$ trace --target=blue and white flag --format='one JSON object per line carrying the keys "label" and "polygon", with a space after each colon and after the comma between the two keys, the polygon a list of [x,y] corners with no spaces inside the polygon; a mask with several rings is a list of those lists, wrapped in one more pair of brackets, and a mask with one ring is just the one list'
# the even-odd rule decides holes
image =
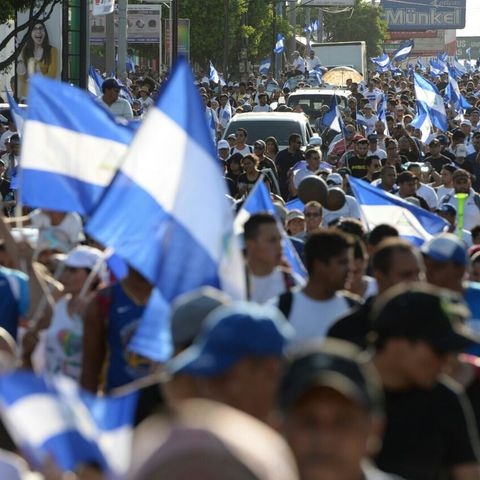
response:
{"label": "blue and white flag", "polygon": [[322,121],[323,125],[333,130],[343,134],[345,136],[347,132],[346,131],[340,110],[337,103],[336,96],[337,95],[333,95],[329,111],[324,114]]}
{"label": "blue and white flag", "polygon": [[422,137],[421,139],[423,143],[427,144],[429,143],[429,139],[432,134],[432,125],[430,117],[427,110],[426,111],[422,103],[418,103],[417,106],[417,114],[411,123],[415,128],[419,129],[422,133]]}
{"label": "blue and white flag", "polygon": [[265,75],[267,75],[271,66],[271,59],[268,57],[261,60],[260,59],[259,66],[259,70],[260,74]]}
{"label": "blue and white flag", "polygon": [[284,49],[284,37],[281,33],[277,34],[277,40],[275,46],[275,47],[273,50],[275,54],[279,54],[283,53]]}
{"label": "blue and white flag", "polygon": [[387,125],[386,118],[388,109],[387,108],[387,95],[383,94],[382,99],[382,100],[378,102],[377,109],[377,113],[379,120],[383,122],[386,127]]}
{"label": "blue and white flag", "polygon": [[96,97],[98,97],[102,95],[102,83],[101,76],[99,80],[98,78],[99,76],[91,64],[89,68],[88,85],[88,90],[90,93]]}
{"label": "blue and white flag", "polygon": [[463,110],[473,107],[465,98],[461,93],[456,79],[453,71],[449,68],[449,81],[447,86],[445,89],[445,101],[450,104],[450,102],[458,113],[463,113]]}
{"label": "blue and white flag", "polygon": [[243,260],[233,234],[233,215],[227,195],[227,188],[218,166],[215,148],[210,136],[203,106],[188,63],[184,58],[180,56],[160,93],[156,106],[151,107],[142,123],[118,172],[86,226],[86,231],[104,245],[110,247],[157,288],[169,305],[176,296],[204,285],[220,288],[236,298],[245,298]]}
{"label": "blue and white flag", "polygon": [[448,120],[443,99],[438,91],[437,87],[417,73],[414,73],[414,86],[417,105],[421,104],[424,111],[428,112],[428,114],[434,127],[438,128],[443,131],[448,131]]}
{"label": "blue and white flag", "polygon": [[309,80],[315,85],[319,85],[318,86],[322,84],[322,77],[323,79],[322,71],[318,68],[314,68],[316,69],[311,70],[308,72],[309,76]]}
{"label": "blue and white flag", "polygon": [[33,76],[29,84],[28,113],[25,123],[20,180],[20,185],[22,200],[25,205],[69,212],[74,211],[84,215],[90,214],[112,179],[134,135],[134,131],[127,126],[116,122],[113,116],[88,93],[77,88],[42,76]]}
{"label": "blue and white flag", "polygon": [[356,115],[356,119],[355,119],[357,124],[362,126],[364,127],[368,127],[367,119],[364,116],[360,111],[357,111]]}
{"label": "blue and white flag", "polygon": [[448,53],[449,52],[445,51],[442,53],[437,55],[437,59],[440,61],[445,63],[447,61]]}
{"label": "blue and white flag", "polygon": [[217,71],[213,65],[211,61],[209,63],[209,80],[214,83],[219,83],[220,79],[219,75]]}
{"label": "blue and white flag", "polygon": [[421,58],[417,58],[417,65],[422,72],[425,73],[426,73],[427,69],[426,65],[419,59]]}
{"label": "blue and white flag", "polygon": [[256,213],[267,212],[273,215],[277,220],[278,227],[283,239],[283,254],[293,271],[303,278],[307,278],[307,273],[303,264],[299,258],[294,247],[289,239],[282,223],[278,217],[269,193],[263,181],[263,178],[260,178],[246,199],[237,215],[235,222],[235,230],[238,234],[243,232],[243,226],[250,216]]}
{"label": "blue and white flag", "polygon": [[230,120],[232,116],[232,109],[231,105],[230,100],[231,99],[227,98],[227,101],[224,108],[223,107],[222,116],[222,125],[226,125]]}
{"label": "blue and white flag", "polygon": [[320,28],[320,24],[318,19],[317,18],[314,22],[313,21],[311,25],[312,27],[312,31],[316,31]]}
{"label": "blue and white flag", "polygon": [[11,115],[16,127],[18,135],[21,137],[23,134],[24,127],[26,115],[26,111],[22,110],[18,105],[14,98],[7,92],[7,102],[8,100]]}
{"label": "blue and white flag", "polygon": [[454,72],[458,79],[459,78],[463,76],[463,75],[468,73],[467,70],[464,65],[462,65],[459,61],[457,57],[454,57],[453,61],[451,63],[452,68]]}
{"label": "blue and white flag", "polygon": [[18,371],[0,377],[0,409],[2,418],[10,434],[29,461],[37,468],[43,466],[52,459],[61,470],[70,471],[85,463],[97,463],[109,478],[119,478],[127,474],[130,464],[130,456],[134,420],[138,394],[134,393],[119,397],[96,397],[80,390],[77,384],[72,379],[60,376],[51,378],[39,377],[28,371]]}
{"label": "blue and white flag", "polygon": [[395,61],[400,62],[408,58],[412,51],[414,47],[414,41],[412,40],[407,40],[398,47],[392,54],[392,61]]}
{"label": "blue and white flag", "polygon": [[471,61],[471,47],[469,47],[465,50],[466,56],[467,54],[467,59]]}
{"label": "blue and white flag", "polygon": [[430,68],[430,75],[437,77],[441,76],[444,73],[448,73],[448,67],[447,65],[437,61],[434,61],[432,58],[429,62]]}
{"label": "blue and white flag", "polygon": [[388,67],[390,63],[390,59],[387,53],[384,52],[383,54],[377,57],[371,57],[370,60],[376,65],[380,67]]}
{"label": "blue and white flag", "polygon": [[407,239],[418,246],[431,238],[435,235],[444,231],[448,225],[447,222],[438,216],[428,211],[414,205],[396,196],[374,186],[362,180],[349,176],[349,182],[360,207],[363,222],[369,231],[381,224],[387,224],[396,228],[399,232],[401,237]]}

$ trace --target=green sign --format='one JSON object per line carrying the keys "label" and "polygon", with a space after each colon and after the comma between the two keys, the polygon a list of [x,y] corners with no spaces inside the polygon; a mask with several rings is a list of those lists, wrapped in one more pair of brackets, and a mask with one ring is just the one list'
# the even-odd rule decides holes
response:
{"label": "green sign", "polygon": [[480,56],[480,37],[462,37],[457,39],[457,57],[461,59],[467,59],[466,49],[471,47],[471,59],[478,59]]}

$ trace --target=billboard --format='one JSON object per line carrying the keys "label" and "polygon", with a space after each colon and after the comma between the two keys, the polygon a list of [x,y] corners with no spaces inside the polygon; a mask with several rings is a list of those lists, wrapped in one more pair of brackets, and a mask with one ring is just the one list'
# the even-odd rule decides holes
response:
{"label": "billboard", "polygon": [[[36,73],[56,79],[61,79],[62,61],[62,4],[56,4],[51,11],[47,8],[45,14],[38,19],[29,35],[20,55],[17,61],[16,71],[17,77],[17,95],[19,99],[24,99],[27,95],[28,85],[28,81],[31,76]],[[22,25],[28,22],[30,15],[30,10],[17,11],[17,25]],[[26,30],[22,30],[17,37],[17,43],[25,36]],[[36,12],[40,4],[37,3],[33,11]]]}
{"label": "billboard", "polygon": [[457,56],[460,58],[465,59],[467,58],[466,49],[471,47],[471,58],[477,60],[480,56],[480,37],[462,37],[457,39]]}
{"label": "billboard", "polygon": [[[129,44],[144,43],[154,43],[158,44],[160,42],[161,20],[161,14],[160,5],[128,5],[127,18],[127,32]],[[90,44],[101,44],[105,43],[106,26],[106,16],[94,16],[90,13]],[[117,10],[114,14],[115,32],[115,41],[117,41],[118,14]]]}
{"label": "billboard", "polygon": [[384,10],[384,18],[388,25],[389,31],[420,30],[464,29],[465,24],[466,0],[423,0],[420,2],[417,0],[381,0],[381,5]]}

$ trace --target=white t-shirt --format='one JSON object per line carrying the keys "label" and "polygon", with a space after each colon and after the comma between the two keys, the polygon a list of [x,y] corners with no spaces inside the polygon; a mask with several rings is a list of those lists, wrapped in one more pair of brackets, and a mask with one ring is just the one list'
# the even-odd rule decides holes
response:
{"label": "white t-shirt", "polygon": [[71,296],[68,295],[63,297],[56,303],[53,314],[50,326],[45,333],[45,371],[50,374],[63,374],[77,381],[80,377],[82,358],[83,320],[79,315],[70,316],[67,307]]}
{"label": "white t-shirt", "polygon": [[314,69],[318,66],[321,65],[320,59],[316,56],[313,57],[313,59],[308,56],[305,61],[307,70],[310,71]]}
{"label": "white t-shirt", "polygon": [[[469,195],[466,199],[464,205],[463,228],[469,231],[474,227],[480,224],[480,210],[475,202],[474,197],[475,193],[472,188]],[[458,211],[458,201],[453,194],[451,195],[448,202],[444,202],[441,198],[439,204],[440,205],[444,203],[449,203],[453,205]]]}
{"label": "white t-shirt", "polygon": [[[256,302],[262,304],[273,298],[278,296],[287,291],[287,288],[285,276],[285,272],[280,267],[276,267],[271,274],[264,276],[259,276],[249,273],[249,287],[250,301]],[[300,286],[304,283],[302,279],[293,274],[290,273],[295,284]]]}
{"label": "white t-shirt", "polygon": [[433,188],[428,185],[421,183],[419,188],[417,189],[416,194],[424,199],[428,205],[430,209],[435,209],[438,205],[438,199],[437,194]]}
{"label": "white t-shirt", "polygon": [[[351,307],[345,298],[341,293],[337,292],[331,299],[323,301],[315,300],[306,295],[303,291],[299,290],[293,292],[292,304],[288,319],[295,330],[291,345],[295,345],[301,342],[313,339],[324,339],[329,328],[335,321],[346,313]],[[272,303],[278,307],[279,301],[277,297]]]}
{"label": "white t-shirt", "polygon": [[360,220],[361,218],[360,212],[357,200],[353,196],[346,195],[346,201],[344,205],[341,209],[335,211],[331,211],[325,208],[324,207],[323,214],[322,225],[326,228],[333,221],[341,217],[346,217],[358,219]]}
{"label": "white t-shirt", "polygon": [[378,148],[374,151],[368,150],[367,154],[367,158],[369,156],[378,156],[381,160],[385,159],[387,155],[386,154],[385,150],[381,149],[382,148]]}
{"label": "white t-shirt", "polygon": [[364,120],[366,124],[366,135],[368,135],[374,132],[375,128],[375,125],[378,120],[378,118],[377,116],[373,114],[370,118],[368,118],[365,116],[364,115]]}
{"label": "white t-shirt", "polygon": [[37,209],[29,214],[29,216],[32,227],[37,228],[41,231],[52,228],[53,229],[61,230],[67,237],[70,243],[75,244],[84,240],[83,227],[81,218],[78,213],[72,212],[67,213],[62,221],[59,225],[52,226],[50,217],[40,209]]}
{"label": "white t-shirt", "polygon": [[115,117],[119,117],[123,118],[127,120],[133,120],[133,111],[130,104],[126,99],[119,97],[113,104],[109,105],[104,102],[101,95],[98,99],[99,103],[109,110]]}
{"label": "white t-shirt", "polygon": [[364,97],[369,101],[375,111],[377,110],[377,105],[379,101],[383,98],[383,94],[380,90],[376,89],[370,92],[368,89],[363,92]]}
{"label": "white t-shirt", "polygon": [[231,149],[230,154],[231,155],[236,154],[234,153],[239,153],[243,156],[249,155],[249,154],[253,153],[253,147],[249,145],[244,145],[246,146],[242,149],[238,149],[236,146]]}
{"label": "white t-shirt", "polygon": [[294,70],[298,70],[302,72],[306,71],[305,70],[305,61],[300,55],[298,58],[294,59],[293,64]]}
{"label": "white t-shirt", "polygon": [[271,112],[272,110],[271,106],[267,104],[263,106],[262,106],[258,104],[253,107],[253,112]]}
{"label": "white t-shirt", "polygon": [[454,195],[454,188],[452,187],[449,188],[444,186],[445,185],[442,185],[438,187],[436,191],[438,199],[440,199],[444,197],[446,195]]}
{"label": "white t-shirt", "polygon": [[303,179],[308,176],[315,176],[315,172],[312,171],[305,167],[306,168],[301,168],[297,170],[294,172],[293,183],[295,188],[298,189],[298,187]]}

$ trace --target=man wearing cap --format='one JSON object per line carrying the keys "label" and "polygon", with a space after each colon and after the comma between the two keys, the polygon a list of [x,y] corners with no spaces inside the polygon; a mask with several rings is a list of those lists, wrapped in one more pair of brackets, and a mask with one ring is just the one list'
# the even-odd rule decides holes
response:
{"label": "man wearing cap", "polygon": [[286,217],[285,226],[287,233],[291,236],[296,236],[305,232],[305,216],[300,210],[294,209],[289,211]]}
{"label": "man wearing cap", "polygon": [[280,375],[281,360],[286,346],[293,334],[293,330],[279,310],[272,306],[264,306],[239,302],[230,305],[216,308],[205,318],[203,330],[191,346],[178,355],[169,363],[168,370],[173,374],[187,374],[196,378],[200,396],[229,405],[266,422],[271,414]]}
{"label": "man wearing cap", "polygon": [[228,141],[224,140],[219,140],[217,147],[218,159],[221,169],[222,173],[224,172],[225,168],[226,161],[229,156],[230,147]]}
{"label": "man wearing cap", "polygon": [[[449,223],[448,232],[453,234],[459,237],[459,234],[457,222],[457,212],[456,208],[452,205],[448,203],[442,203],[435,211],[436,214],[444,219]],[[468,230],[462,229],[461,238],[466,248],[470,248],[473,244],[472,239],[472,235]]]}
{"label": "man wearing cap", "polygon": [[265,156],[266,145],[265,140],[259,139],[254,142],[253,148],[253,153],[257,156],[259,160],[258,165],[259,170],[269,169],[275,174],[275,178],[277,181],[277,169],[275,163],[269,158]]}
{"label": "man wearing cap", "polygon": [[378,447],[381,443],[381,432],[384,421],[382,389],[377,376],[370,362],[360,358],[357,351],[344,343],[332,340],[322,345],[305,346],[290,357],[281,381],[278,396],[278,405],[282,420],[281,428],[296,458],[301,480],[361,480],[392,480],[398,477],[380,472],[367,460],[377,453]]}
{"label": "man wearing cap", "polygon": [[305,60],[300,55],[298,51],[294,51],[292,55],[293,60],[291,66],[293,70],[294,75],[303,75],[305,72]]}
{"label": "man wearing cap", "polygon": [[144,85],[140,88],[139,93],[139,98],[141,102],[144,109],[145,110],[149,109],[153,104],[154,106],[154,101],[152,97],[150,95],[150,90],[148,86]]}
{"label": "man wearing cap", "polygon": [[468,156],[468,151],[466,145],[462,143],[456,145],[453,152],[454,152],[455,158],[453,162],[458,168],[462,168],[466,170],[471,174],[473,174],[473,167],[471,163],[466,161],[466,157]]}
{"label": "man wearing cap", "polygon": [[474,152],[474,148],[472,144],[472,124],[470,120],[466,119],[465,119],[461,121],[460,126],[460,130],[464,133],[465,137],[465,141],[464,142],[467,147],[467,153],[470,154]]}
{"label": "man wearing cap", "polygon": [[[172,306],[172,310],[170,320],[170,326],[174,351],[174,355],[178,355],[192,345],[195,339],[202,331],[205,320],[211,312],[220,307],[231,303],[231,299],[224,293],[212,287],[202,287],[202,288],[183,294],[176,298]],[[195,380],[191,375],[178,373],[180,374],[172,374],[169,380],[162,386],[168,403],[173,407],[180,401],[186,399],[198,396]]]}
{"label": "man wearing cap", "polygon": [[436,172],[440,173],[443,166],[447,164],[451,163],[451,159],[442,154],[441,149],[442,151],[441,143],[437,138],[433,138],[428,145],[429,145],[429,155],[426,156],[425,161],[430,163]]}
{"label": "man wearing cap", "polygon": [[384,471],[400,475],[411,480],[436,480],[442,478],[458,480],[480,479],[479,451],[480,447],[472,411],[467,399],[458,385],[440,376],[448,364],[450,357],[476,343],[478,339],[464,323],[469,313],[457,293],[424,284],[412,284],[408,286],[399,285],[382,294],[374,304],[372,312],[372,334],[370,339],[374,348],[373,361],[379,373],[385,392],[386,429],[381,449],[375,460],[378,467]]}
{"label": "man wearing cap", "polygon": [[452,204],[456,208],[458,213],[459,207],[459,201],[456,197],[456,194],[466,194],[467,196],[463,204],[463,228],[470,230],[474,227],[480,224],[480,195],[471,188],[471,176],[469,172],[463,169],[458,169],[452,174],[453,182],[454,194],[448,194],[441,198],[439,204],[448,203]]}
{"label": "man wearing cap", "polygon": [[109,110],[114,116],[122,118],[126,120],[133,120],[133,112],[129,102],[126,99],[119,97],[121,86],[119,82],[114,78],[107,78],[102,84],[102,96],[98,98],[99,103]]}
{"label": "man wearing cap", "polygon": [[[367,136],[368,143],[368,147],[367,156],[376,156],[380,158],[380,160],[382,160],[386,158],[386,151],[378,147],[378,134],[374,133],[372,133]],[[377,120],[376,125],[378,122]]]}
{"label": "man wearing cap", "polygon": [[309,49],[308,55],[305,61],[307,71],[309,72],[317,67],[322,65],[321,64],[320,59],[315,55],[315,51],[313,49]]}
{"label": "man wearing cap", "polygon": [[376,88],[374,82],[371,80],[369,80],[367,88],[363,93],[364,97],[366,98],[375,111],[377,111],[378,102],[380,101],[383,96],[383,94],[380,90]]}
{"label": "man wearing cap", "polygon": [[[450,233],[438,235],[423,245],[421,250],[425,261],[427,281],[435,286],[452,290],[462,295],[470,310],[471,314],[468,323],[476,333],[480,333],[480,289],[477,283],[468,282],[464,281],[469,264],[469,259],[464,242],[454,235]],[[476,355],[480,352],[477,348]]]}
{"label": "man wearing cap", "polygon": [[375,128],[375,125],[378,120],[378,116],[373,114],[373,106],[369,103],[368,103],[363,107],[364,113],[363,118],[366,129],[366,135],[369,135],[374,132]]}

